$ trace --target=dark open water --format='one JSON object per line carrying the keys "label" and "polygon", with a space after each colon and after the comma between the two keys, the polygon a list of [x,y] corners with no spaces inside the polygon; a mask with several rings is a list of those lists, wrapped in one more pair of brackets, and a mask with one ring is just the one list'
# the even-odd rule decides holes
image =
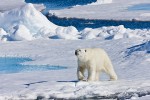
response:
{"label": "dark open water", "polygon": [[58,9],[69,8],[76,5],[84,5],[94,2],[96,2],[96,0],[24,0],[28,3],[43,3],[47,8],[47,10],[54,9]]}

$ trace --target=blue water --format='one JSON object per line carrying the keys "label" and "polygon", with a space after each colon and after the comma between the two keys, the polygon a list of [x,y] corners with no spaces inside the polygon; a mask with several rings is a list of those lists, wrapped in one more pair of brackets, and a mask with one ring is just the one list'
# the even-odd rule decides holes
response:
{"label": "blue water", "polygon": [[43,65],[22,65],[21,63],[29,61],[33,61],[31,59],[27,58],[20,58],[6,57],[0,57],[0,74],[16,73],[23,72],[39,71],[56,70],[60,70],[65,69],[67,68],[62,66],[57,66]]}
{"label": "blue water", "polygon": [[146,29],[144,28],[150,29],[150,21],[123,21],[107,20],[92,20],[86,19],[85,21],[85,19],[69,18],[59,18],[55,16],[50,16],[52,17],[47,16],[47,17],[51,22],[57,24],[55,25],[66,26],[71,26],[71,25],[76,27],[79,31],[83,30],[85,28],[97,28],[105,26],[114,26],[123,25],[127,28],[134,29]]}
{"label": "blue water", "polygon": [[134,5],[128,8],[128,10],[136,11],[139,10],[149,10],[150,12],[150,4],[136,4],[138,5]]}
{"label": "blue water", "polygon": [[76,5],[84,5],[94,2],[96,2],[96,0],[24,0],[28,3],[37,3],[38,4],[43,3],[46,7],[46,11],[54,9],[58,9],[69,8]]}

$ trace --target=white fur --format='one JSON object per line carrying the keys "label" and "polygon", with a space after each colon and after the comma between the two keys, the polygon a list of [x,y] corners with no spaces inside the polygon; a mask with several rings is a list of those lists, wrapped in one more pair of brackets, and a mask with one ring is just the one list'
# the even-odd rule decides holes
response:
{"label": "white fur", "polygon": [[78,80],[83,80],[84,78],[84,72],[86,68],[88,71],[88,76],[87,81],[99,81],[99,76],[102,71],[104,71],[110,76],[110,80],[117,80],[117,76],[113,68],[111,61],[108,56],[106,52],[102,49],[98,48],[87,48],[83,49],[77,49],[76,51],[76,55],[78,59],[78,67],[77,72]]}

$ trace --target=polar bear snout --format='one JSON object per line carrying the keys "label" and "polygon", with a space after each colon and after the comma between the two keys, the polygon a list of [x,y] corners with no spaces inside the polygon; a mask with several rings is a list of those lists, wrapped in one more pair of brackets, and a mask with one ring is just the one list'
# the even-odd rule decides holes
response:
{"label": "polar bear snout", "polygon": [[75,55],[77,56],[81,55],[79,56],[83,55],[81,56],[85,55],[86,51],[86,49],[78,49],[76,50],[75,51]]}
{"label": "polar bear snout", "polygon": [[79,55],[79,51],[81,50],[75,50],[75,54],[76,56]]}
{"label": "polar bear snout", "polygon": [[75,51],[75,55],[78,55],[78,53],[79,52]]}

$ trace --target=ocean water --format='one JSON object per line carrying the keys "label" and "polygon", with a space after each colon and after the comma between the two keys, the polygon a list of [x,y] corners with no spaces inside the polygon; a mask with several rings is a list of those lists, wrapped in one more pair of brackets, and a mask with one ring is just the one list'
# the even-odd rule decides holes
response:
{"label": "ocean water", "polygon": [[69,8],[76,5],[84,5],[94,2],[98,1],[96,0],[24,0],[28,3],[38,3],[36,4],[43,3],[46,7],[46,11],[53,9],[58,9]]}
{"label": "ocean water", "polygon": [[32,60],[28,58],[24,58],[8,57],[0,57],[0,74],[4,74],[15,73],[25,72],[40,71],[55,70],[60,70],[65,69],[68,67],[58,66],[42,65],[26,65],[20,64],[28,61],[32,61]]}
{"label": "ocean water", "polygon": [[55,25],[66,26],[74,26],[80,31],[84,29],[85,28],[97,28],[105,26],[115,26],[124,25],[125,28],[136,29],[150,29],[150,21],[133,21],[135,20],[131,21],[123,21],[107,20],[95,20],[85,19],[69,18],[59,18],[55,16],[50,16],[52,17],[47,17],[51,22],[57,24]]}

